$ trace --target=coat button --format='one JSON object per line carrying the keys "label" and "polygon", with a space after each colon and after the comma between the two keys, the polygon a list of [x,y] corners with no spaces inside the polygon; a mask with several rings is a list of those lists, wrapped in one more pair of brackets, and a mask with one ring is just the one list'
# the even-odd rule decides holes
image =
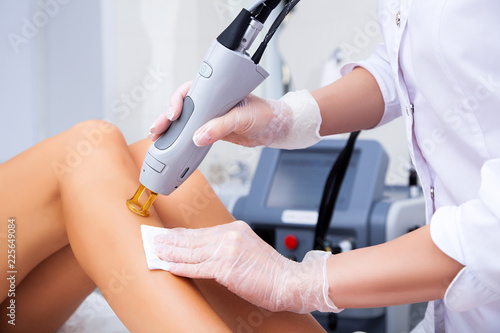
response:
{"label": "coat button", "polygon": [[434,199],[435,193],[435,192],[433,185],[430,189],[430,194],[432,199]]}
{"label": "coat button", "polygon": [[399,28],[401,20],[401,14],[399,10],[396,15],[396,24]]}

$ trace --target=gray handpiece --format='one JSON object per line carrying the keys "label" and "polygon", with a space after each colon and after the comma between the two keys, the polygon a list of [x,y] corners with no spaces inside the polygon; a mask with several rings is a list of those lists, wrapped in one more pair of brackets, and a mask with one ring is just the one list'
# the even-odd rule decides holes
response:
{"label": "gray handpiece", "polygon": [[145,187],[154,192],[164,195],[168,195],[181,185],[197,168],[208,152],[211,146],[197,147],[192,140],[195,131],[209,120],[224,115],[260,84],[269,75],[260,65],[256,65],[247,54],[227,48],[214,39],[204,59],[189,91],[184,101],[183,108],[180,118],[172,123],[169,129],[155,142],[151,145],[147,153],[141,170],[140,181]]}

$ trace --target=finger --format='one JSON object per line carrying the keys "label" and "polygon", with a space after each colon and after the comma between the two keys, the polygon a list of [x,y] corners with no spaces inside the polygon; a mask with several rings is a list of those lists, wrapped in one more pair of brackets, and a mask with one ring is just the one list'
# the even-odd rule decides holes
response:
{"label": "finger", "polygon": [[178,119],[182,111],[183,102],[191,86],[193,81],[188,81],[180,85],[177,89],[172,95],[169,101],[169,105],[166,112],[166,117],[171,121]]}
{"label": "finger", "polygon": [[196,145],[200,147],[209,145],[228,136],[228,135],[241,127],[241,122],[247,123],[247,121],[244,116],[242,117],[241,107],[235,107],[230,111],[226,114],[220,117],[211,120],[204,125],[196,131],[193,137],[193,140]]}
{"label": "finger", "polygon": [[176,263],[172,263],[169,268],[169,272],[175,275],[191,278],[206,279],[213,279],[215,272],[209,269],[205,269],[204,264],[194,264]]}
{"label": "finger", "polygon": [[149,131],[148,138],[153,141],[159,138],[159,136],[167,130],[172,120],[177,119],[180,115],[182,110],[183,100],[187,94],[191,85],[192,81],[188,81],[180,85],[170,98],[168,105],[167,111],[159,116],[153,123]]}
{"label": "finger", "polygon": [[155,236],[154,241],[162,242],[165,244],[176,245],[171,242],[176,241],[176,238],[195,238],[206,239],[210,236],[218,235],[222,235],[231,230],[235,230],[241,232],[247,232],[252,229],[243,221],[238,221],[233,222],[209,227],[194,229],[185,228],[179,227],[180,228],[163,229],[163,233]]}
{"label": "finger", "polygon": [[[157,235],[153,240],[155,246],[171,246],[179,248],[198,249],[208,244],[209,240],[205,239],[208,237],[192,236],[171,236],[168,234],[161,235]],[[214,240],[210,237],[210,241]]]}
{"label": "finger", "polygon": [[179,247],[194,248],[192,249],[198,248],[204,246],[208,244],[216,239],[215,235],[218,229],[218,225],[214,227],[205,228],[197,229],[191,229],[179,228],[169,229],[165,230],[163,234],[157,235],[154,237],[154,241],[155,245],[169,245]]}
{"label": "finger", "polygon": [[173,246],[165,245],[157,245],[155,248],[155,252],[159,258],[170,263],[179,263],[196,264],[204,262],[213,256],[215,250],[215,246],[210,246],[197,249],[177,247]]}
{"label": "finger", "polygon": [[155,134],[149,133],[148,135],[148,139],[152,141],[156,141],[161,135],[162,134]]}
{"label": "finger", "polygon": [[157,117],[150,129],[149,132],[148,138],[154,141],[163,133],[167,130],[170,125],[171,121],[168,119],[164,113],[163,113]]}

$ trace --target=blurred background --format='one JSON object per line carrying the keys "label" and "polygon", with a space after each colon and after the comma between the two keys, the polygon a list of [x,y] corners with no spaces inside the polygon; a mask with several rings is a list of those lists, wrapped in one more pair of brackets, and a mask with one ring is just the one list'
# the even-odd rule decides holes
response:
{"label": "blurred background", "polygon": [[[157,116],[165,111],[169,97],[178,85],[193,78],[210,43],[251,0],[0,0],[0,86],[1,90],[0,107],[2,116],[0,135],[0,163],[40,141],[67,129],[76,123],[88,119],[104,119],[118,125],[129,143],[146,137],[150,125]],[[315,89],[338,78],[338,68],[344,62],[367,58],[381,39],[376,17],[376,0],[344,1],[319,0],[304,0],[294,9],[266,52],[262,65],[272,74],[256,92],[260,96],[277,99],[288,89]],[[222,142],[216,144],[200,168],[215,187],[228,180],[228,174],[245,169],[244,177],[251,177],[259,156],[260,148],[246,149]],[[363,132],[361,138],[373,138],[380,141],[390,156],[390,166],[386,182],[390,184],[407,183],[408,158],[402,125],[397,121],[381,129]]]}

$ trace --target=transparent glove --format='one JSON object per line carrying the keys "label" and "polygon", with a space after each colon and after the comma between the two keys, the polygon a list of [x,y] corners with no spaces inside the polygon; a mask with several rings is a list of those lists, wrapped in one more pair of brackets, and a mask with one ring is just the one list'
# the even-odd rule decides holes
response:
{"label": "transparent glove", "polygon": [[336,312],[340,311],[328,297],[328,282],[326,274],[326,262],[332,253],[317,251],[309,251],[301,263],[285,258],[253,232],[247,224],[241,221],[203,229],[187,229],[179,228],[166,230],[164,234],[155,236],[155,251],[159,258],[169,263],[169,271],[174,274],[192,278],[210,278],[225,286],[234,293],[256,305],[272,311],[290,311],[300,313],[306,313],[316,310],[327,312]]}
{"label": "transparent glove", "polygon": [[188,81],[180,85],[170,98],[166,112],[161,114],[155,121],[151,127],[148,136],[149,139],[153,141],[157,140],[169,127],[171,122],[179,117],[182,110],[183,101],[189,90],[193,81]]}
{"label": "transparent glove", "polygon": [[[249,147],[260,146],[268,146],[274,148],[296,149],[308,147],[320,141],[319,130],[321,123],[321,117],[317,103],[307,90],[289,93],[278,100],[267,100],[251,94],[225,115],[210,121],[195,132],[193,139],[197,146],[206,146],[219,140],[223,140]],[[182,110],[182,102],[189,89],[191,82],[187,82],[180,86],[171,97],[166,115],[161,115],[153,125],[150,130],[149,139],[156,140],[168,127],[170,122],[178,118]]]}

